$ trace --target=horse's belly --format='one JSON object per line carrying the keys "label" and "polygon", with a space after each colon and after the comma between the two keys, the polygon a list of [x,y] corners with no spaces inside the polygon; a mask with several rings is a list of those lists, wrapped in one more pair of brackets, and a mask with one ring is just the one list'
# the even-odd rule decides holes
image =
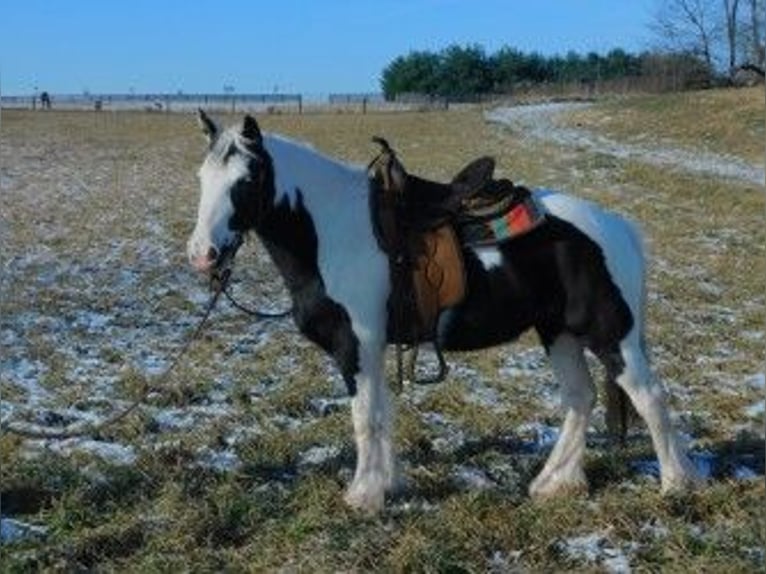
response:
{"label": "horse's belly", "polygon": [[476,265],[468,265],[468,293],[466,299],[460,304],[443,312],[439,319],[438,334],[440,343],[445,350],[476,350],[510,342],[533,325],[534,318],[532,308],[521,293],[511,285],[507,279],[509,272],[498,267],[491,270],[478,269]]}

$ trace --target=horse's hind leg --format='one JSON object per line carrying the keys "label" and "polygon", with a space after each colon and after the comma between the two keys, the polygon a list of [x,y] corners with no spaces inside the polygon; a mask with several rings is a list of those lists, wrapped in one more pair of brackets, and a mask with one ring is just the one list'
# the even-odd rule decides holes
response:
{"label": "horse's hind leg", "polygon": [[562,403],[566,411],[565,418],[559,438],[542,470],[529,487],[530,496],[545,497],[564,492],[586,490],[587,484],[582,464],[585,447],[585,438],[590,416],[595,400],[594,386],[585,360],[582,344],[572,335],[565,333],[558,336],[548,348],[549,356],[554,373],[559,383]]}
{"label": "horse's hind leg", "polygon": [[607,369],[609,375],[627,394],[639,415],[647,424],[660,465],[662,490],[666,491],[686,488],[700,482],[700,478],[686,455],[680,438],[672,426],[662,386],[652,376],[644,348],[637,333],[635,331],[620,343],[619,349],[615,349],[609,353],[599,353]]}

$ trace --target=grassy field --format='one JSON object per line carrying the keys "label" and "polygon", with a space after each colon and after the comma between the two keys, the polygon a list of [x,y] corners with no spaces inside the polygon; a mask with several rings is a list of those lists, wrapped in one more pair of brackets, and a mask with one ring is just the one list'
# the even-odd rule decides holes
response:
{"label": "grassy field", "polygon": [[[649,339],[655,370],[669,391],[676,421],[712,478],[707,488],[685,495],[661,497],[656,477],[644,471],[654,457],[644,427],[636,426],[625,450],[608,450],[603,442],[603,411],[595,413],[586,468],[592,491],[586,496],[535,503],[526,496],[527,486],[545,459],[546,433],[561,423],[552,376],[533,338],[479,353],[450,355],[450,379],[439,386],[408,388],[397,398],[396,434],[405,486],[377,518],[348,511],[341,498],[354,464],[349,407],[342,382],[322,353],[300,338],[289,322],[255,322],[223,306],[173,378],[126,421],[88,440],[28,441],[6,433],[0,437],[0,500],[2,515],[45,530],[0,545],[0,571],[426,571],[598,571],[747,572],[763,570],[766,535],[764,472],[764,278],[766,274],[765,188],[696,175],[541,142],[484,121],[481,109],[430,113],[272,115],[259,118],[262,127],[313,143],[322,151],[364,165],[376,151],[369,140],[374,133],[388,137],[412,172],[445,180],[476,155],[495,155],[499,175],[530,185],[559,188],[599,202],[638,221],[644,228],[651,260],[649,283]],[[192,117],[145,113],[55,113],[3,112],[0,140],[0,386],[3,416],[51,424],[104,415],[133,397],[138,381],[152,380],[183,341],[206,299],[206,287],[185,262],[185,241],[194,224],[198,194],[195,174],[205,147]],[[565,120],[614,138],[722,152],[764,165],[764,95],[761,89],[608,99]],[[255,244],[244,249],[236,270],[237,290],[246,301],[278,301],[283,295],[273,269]]]}

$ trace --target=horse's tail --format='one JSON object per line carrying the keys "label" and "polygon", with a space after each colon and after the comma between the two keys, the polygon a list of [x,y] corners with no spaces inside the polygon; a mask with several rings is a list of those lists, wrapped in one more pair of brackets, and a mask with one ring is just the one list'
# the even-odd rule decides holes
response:
{"label": "horse's tail", "polygon": [[606,384],[604,388],[605,394],[605,405],[606,409],[605,420],[608,434],[612,441],[621,446],[626,445],[627,434],[628,430],[639,417],[635,409],[626,392],[617,384],[615,379],[607,374]]}
{"label": "horse's tail", "polygon": [[[623,447],[626,443],[627,433],[630,427],[640,418],[632,402],[622,387],[617,384],[616,377],[616,369],[607,368],[606,384],[604,389],[606,413],[605,418],[608,433],[613,440]],[[639,350],[649,362],[647,351],[645,335],[646,295],[646,251],[642,232],[639,226],[631,220],[620,218],[624,223],[625,232],[630,241],[636,262],[641,268],[640,275],[640,290],[638,294],[638,300],[631,306],[634,312],[634,329]]]}

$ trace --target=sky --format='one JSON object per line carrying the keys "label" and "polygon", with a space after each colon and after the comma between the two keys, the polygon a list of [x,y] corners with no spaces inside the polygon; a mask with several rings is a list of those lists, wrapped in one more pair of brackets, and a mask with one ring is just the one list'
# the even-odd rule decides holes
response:
{"label": "sky", "polygon": [[452,44],[480,44],[489,54],[504,46],[551,55],[573,51],[605,53],[617,46],[634,53],[651,47],[650,26],[657,0],[276,0],[227,0],[220,2],[185,0],[8,0],[0,10],[0,89],[4,95],[30,94],[36,89],[57,93],[155,93],[198,92],[221,93],[229,85],[238,93],[293,93],[312,94],[378,92],[381,72],[393,59],[414,50],[438,51]]}

